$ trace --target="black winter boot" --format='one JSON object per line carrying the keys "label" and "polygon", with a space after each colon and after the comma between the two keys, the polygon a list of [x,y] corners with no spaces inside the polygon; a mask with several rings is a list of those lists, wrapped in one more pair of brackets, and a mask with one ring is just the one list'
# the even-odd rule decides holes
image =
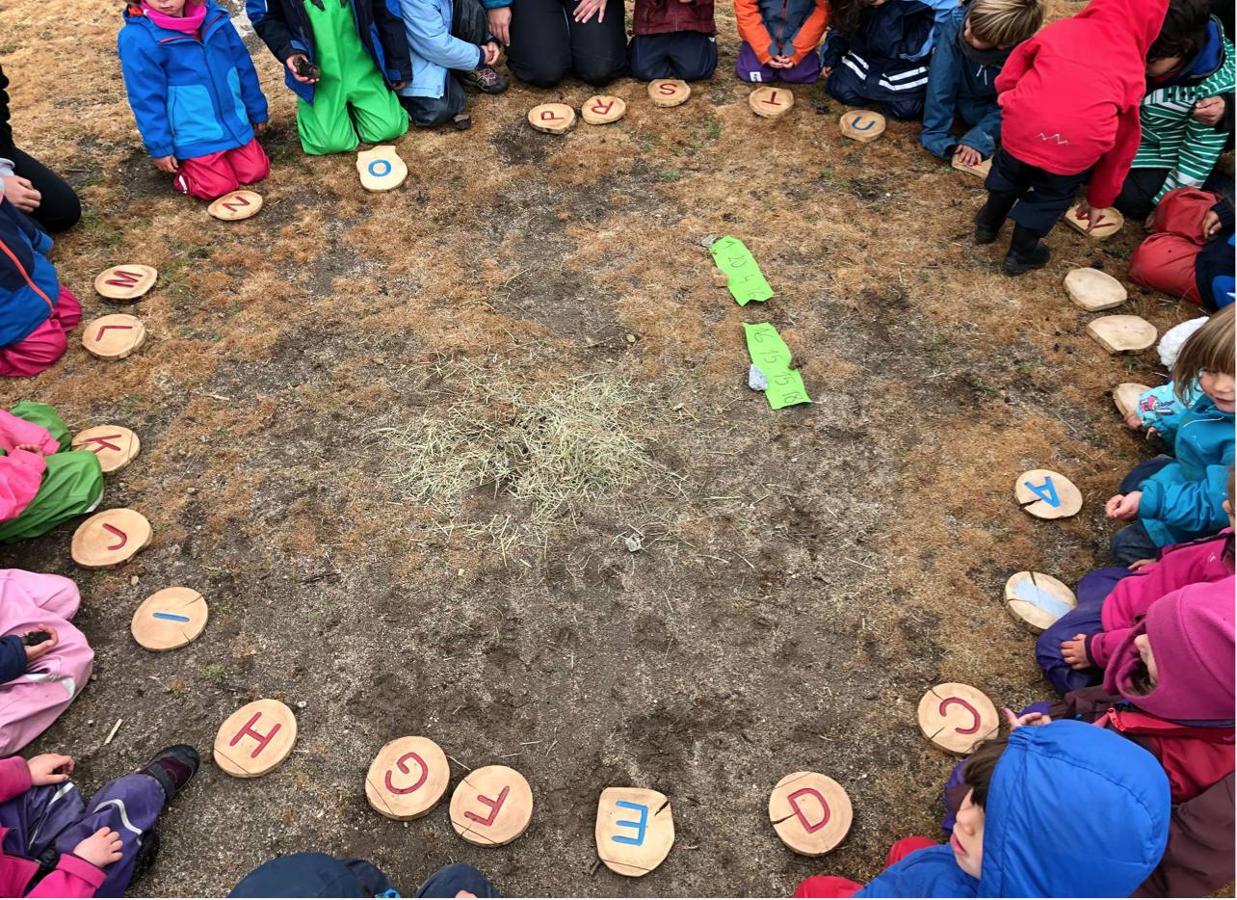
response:
{"label": "black winter boot", "polygon": [[1003,262],[1003,270],[1007,275],[1016,276],[1046,265],[1050,257],[1050,249],[1040,242],[1040,234],[1016,223],[1009,250]]}
{"label": "black winter boot", "polygon": [[976,214],[975,221],[975,240],[977,244],[982,245],[993,243],[996,239],[1012,207],[1017,200],[1016,196],[989,192],[988,199]]}

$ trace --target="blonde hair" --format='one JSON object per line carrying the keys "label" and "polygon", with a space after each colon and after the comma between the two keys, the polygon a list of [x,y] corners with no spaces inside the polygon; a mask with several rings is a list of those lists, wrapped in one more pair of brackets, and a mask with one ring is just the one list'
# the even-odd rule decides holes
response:
{"label": "blonde hair", "polygon": [[1182,347],[1174,364],[1172,373],[1175,394],[1183,401],[1200,372],[1207,371],[1212,373],[1233,376],[1236,368],[1235,362],[1234,305],[1228,305],[1214,315],[1200,328],[1189,337]]}
{"label": "blonde hair", "polygon": [[1045,9],[1043,0],[973,0],[967,15],[972,35],[976,40],[1002,47],[1013,46],[1031,37],[1043,24]]}

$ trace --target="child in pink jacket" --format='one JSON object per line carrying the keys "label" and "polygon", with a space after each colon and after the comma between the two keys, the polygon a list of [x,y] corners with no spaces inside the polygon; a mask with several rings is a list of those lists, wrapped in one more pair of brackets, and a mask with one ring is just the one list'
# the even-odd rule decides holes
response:
{"label": "child in pink jacket", "polygon": [[159,843],[152,828],[165,805],[186,785],[199,767],[198,753],[188,745],[177,745],[162,751],[140,770],[105,784],[88,803],[69,779],[75,765],[71,756],[44,753],[27,760],[17,756],[0,760],[0,897],[120,897],[139,872],[152,862]]}
{"label": "child in pink jacket", "polygon": [[58,575],[33,573],[17,569],[0,569],[0,658],[0,757],[16,753],[49,727],[69,705],[86,684],[92,671],[94,654],[82,633],[70,623],[80,604],[80,594],[72,580]]}

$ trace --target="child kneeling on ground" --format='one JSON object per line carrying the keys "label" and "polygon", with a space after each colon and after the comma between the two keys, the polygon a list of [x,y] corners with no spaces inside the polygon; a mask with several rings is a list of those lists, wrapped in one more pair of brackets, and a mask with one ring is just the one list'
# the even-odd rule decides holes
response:
{"label": "child kneeling on ground", "polygon": [[[996,99],[995,79],[1015,46],[1033,35],[1042,26],[1044,11],[1042,0],[971,0],[954,10],[940,26],[929,68],[920,144],[939,158],[949,160],[956,152],[963,164],[976,165],[994,154],[1000,135],[1001,111]],[[955,116],[960,117],[970,129],[957,140],[952,133]]]}
{"label": "child kneeling on ground", "polygon": [[[234,898],[295,897],[374,897],[401,896],[392,886],[386,875],[369,861],[358,859],[340,859],[321,853],[298,853],[271,859],[257,867],[242,879],[228,896]],[[445,898],[468,897],[493,898],[501,895],[482,872],[467,864],[454,864],[442,867],[422,884],[413,897]]]}
{"label": "child kneeling on ground", "polygon": [[829,20],[829,6],[826,0],[735,0],[734,13],[742,42],[736,60],[736,75],[740,80],[755,83],[781,82],[805,84],[815,83],[821,77],[816,52]]}
{"label": "child kneeling on ground", "polygon": [[88,802],[68,779],[75,766],[72,757],[45,753],[31,758],[11,757],[0,761],[0,897],[121,897],[132,880],[151,865],[160,845],[153,827],[164,806],[189,782],[200,764],[197,752],[187,745],[175,745],[160,752],[138,772],[107,782]]}
{"label": "child kneeling on ground", "polygon": [[718,59],[714,13],[714,0],[635,0],[633,19],[633,35],[628,46],[629,69],[634,78],[644,81],[669,78],[691,81],[706,80],[714,74]]}
{"label": "child kneeling on ground", "polygon": [[1195,188],[1178,188],[1166,194],[1153,211],[1147,222],[1150,234],[1132,254],[1129,265],[1129,279],[1138,284],[1199,305],[1212,312],[1233,303],[1236,269],[1234,261],[1236,252],[1233,203],[1225,197]]}
{"label": "child kneeling on ground", "polygon": [[202,200],[211,200],[268,177],[270,163],[256,136],[266,128],[268,108],[249,54],[225,10],[211,0],[146,0],[128,5],[117,41],[128,99],[147,150],[157,168],[173,176],[174,189]]}
{"label": "child kneeling on ground", "polygon": [[1169,780],[1153,755],[1117,734],[1079,722],[1061,721],[1038,727],[1018,728],[1006,738],[985,743],[964,763],[965,794],[949,844],[943,846],[925,838],[907,838],[894,845],[885,870],[865,886],[838,876],[817,876],[800,883],[794,897],[1127,897],[1159,864],[1167,842],[1170,816]]}
{"label": "child kneeling on ground", "polygon": [[13,407],[11,412],[0,411],[0,511],[0,543],[9,543],[42,535],[65,520],[94,510],[102,499],[103,477],[98,458],[90,451],[69,449],[71,438],[67,427],[52,408],[45,404],[22,402]]}

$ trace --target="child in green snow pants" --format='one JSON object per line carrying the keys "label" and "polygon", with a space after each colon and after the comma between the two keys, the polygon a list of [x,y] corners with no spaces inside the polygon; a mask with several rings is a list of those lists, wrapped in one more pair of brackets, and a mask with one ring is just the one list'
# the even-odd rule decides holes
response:
{"label": "child in green snow pants", "polygon": [[313,103],[298,100],[297,126],[303,149],[309,155],[324,155],[355,150],[359,140],[373,144],[394,140],[408,131],[408,118],[396,95],[388,86],[358,36],[353,11],[339,2],[325,2],[320,10],[314,2],[305,3],[316,43],[316,62],[322,73],[315,86]]}
{"label": "child in green snow pants", "polygon": [[[97,457],[90,451],[72,451],[70,431],[51,406],[39,403],[22,402],[7,413],[0,411],[0,457],[8,466],[0,465],[0,507],[25,504],[19,514],[0,522],[0,544],[40,536],[67,519],[92,511],[100,502],[103,486],[103,476]],[[27,466],[31,451],[15,449],[26,445],[38,446],[45,467],[40,480],[36,470]]]}

